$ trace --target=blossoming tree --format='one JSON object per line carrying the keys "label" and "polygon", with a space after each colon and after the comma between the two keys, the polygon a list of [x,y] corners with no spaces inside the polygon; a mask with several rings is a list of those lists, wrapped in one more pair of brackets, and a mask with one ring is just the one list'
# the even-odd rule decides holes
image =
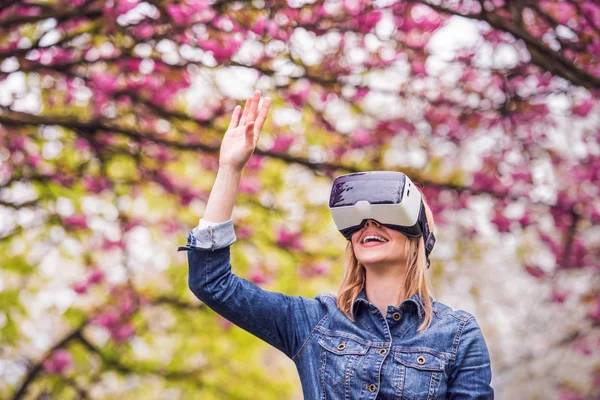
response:
{"label": "blossoming tree", "polygon": [[51,0],[47,2],[0,0],[0,323],[0,393],[5,397],[104,398],[132,392],[134,397],[229,398],[302,398],[290,361],[197,302],[187,288],[186,258],[175,250],[201,215],[216,173],[219,145],[232,109],[257,87],[273,99],[271,116],[244,174],[234,214],[237,242],[231,249],[234,272],[268,289],[304,296],[336,291],[341,273],[340,256],[345,244],[328,215],[327,197],[333,176],[363,170],[402,170],[422,187],[437,219],[439,244],[433,253],[432,280],[438,300],[476,314],[492,352],[493,383],[499,398],[594,398],[599,395],[600,253],[600,6],[594,0],[540,1],[470,0],[461,1],[267,0],[242,1],[200,0]]}

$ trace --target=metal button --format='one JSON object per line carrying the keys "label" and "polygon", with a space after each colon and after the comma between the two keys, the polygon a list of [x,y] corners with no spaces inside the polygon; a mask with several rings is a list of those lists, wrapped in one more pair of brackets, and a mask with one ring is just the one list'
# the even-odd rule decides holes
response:
{"label": "metal button", "polygon": [[398,312],[395,312],[393,315],[393,319],[396,321],[400,320],[401,316],[402,315]]}
{"label": "metal button", "polygon": [[341,343],[337,346],[338,350],[343,350],[346,346],[346,342],[343,342]]}
{"label": "metal button", "polygon": [[371,392],[375,392],[377,388],[378,387],[374,384],[371,384],[367,386],[367,389]]}
{"label": "metal button", "polygon": [[420,354],[417,358],[417,363],[421,365],[425,363],[425,358],[421,355]]}
{"label": "metal button", "polygon": [[377,353],[381,355],[384,355],[386,353],[386,349],[384,348],[377,350]]}

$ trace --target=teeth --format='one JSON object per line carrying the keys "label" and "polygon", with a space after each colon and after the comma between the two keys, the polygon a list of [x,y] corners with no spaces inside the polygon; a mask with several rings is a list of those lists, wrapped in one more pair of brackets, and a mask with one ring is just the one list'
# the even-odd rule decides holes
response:
{"label": "teeth", "polygon": [[369,239],[374,239],[378,240],[382,242],[386,242],[389,241],[384,238],[374,235],[367,235],[363,240],[363,245]]}

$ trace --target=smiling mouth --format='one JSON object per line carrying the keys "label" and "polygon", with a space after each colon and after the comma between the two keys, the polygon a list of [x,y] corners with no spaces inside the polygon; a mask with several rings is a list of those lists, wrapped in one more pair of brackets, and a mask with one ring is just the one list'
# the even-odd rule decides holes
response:
{"label": "smiling mouth", "polygon": [[360,242],[361,246],[366,247],[374,247],[388,243],[389,242],[374,241],[370,241],[365,243]]}

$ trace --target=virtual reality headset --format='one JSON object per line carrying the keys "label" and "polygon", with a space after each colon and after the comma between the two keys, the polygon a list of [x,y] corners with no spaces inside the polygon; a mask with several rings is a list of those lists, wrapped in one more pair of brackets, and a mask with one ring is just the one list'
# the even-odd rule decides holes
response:
{"label": "virtual reality headset", "polygon": [[333,183],[329,203],[329,209],[338,229],[346,239],[350,240],[352,235],[363,227],[368,219],[372,219],[389,228],[400,232],[409,237],[418,237],[422,235],[424,240],[427,263],[427,269],[430,265],[429,255],[435,245],[435,235],[430,231],[420,191],[404,173],[392,171],[370,171],[343,175],[336,177]]}

